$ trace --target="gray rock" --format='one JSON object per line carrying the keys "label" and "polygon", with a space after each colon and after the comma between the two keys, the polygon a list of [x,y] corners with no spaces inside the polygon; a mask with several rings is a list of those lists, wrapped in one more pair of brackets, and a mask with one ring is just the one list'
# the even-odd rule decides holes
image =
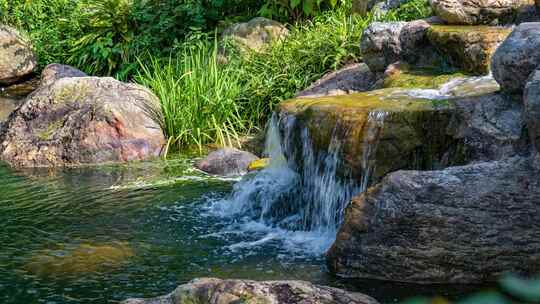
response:
{"label": "gray rock", "polygon": [[450,24],[477,25],[484,24],[488,24],[492,25],[513,23],[520,9],[534,4],[532,0],[499,0],[495,1],[491,0],[431,0],[431,5],[436,15]]}
{"label": "gray rock", "polygon": [[398,61],[403,61],[419,67],[424,66],[432,66],[441,60],[435,49],[430,43],[427,37],[427,32],[431,25],[437,21],[429,20],[417,20],[410,22],[386,22],[388,23],[375,22],[366,28],[362,36],[360,47],[364,62],[368,65],[371,71],[376,73],[385,71],[388,66]]}
{"label": "gray rock", "polygon": [[314,285],[308,282],[300,281],[264,281],[260,282],[245,280],[224,280],[212,278],[204,278],[194,280],[187,284],[181,285],[172,293],[162,297],[151,299],[130,299],[121,303],[126,304],[179,304],[188,303],[221,304],[234,304],[238,303],[255,304],[261,303],[276,304],[287,304],[291,303],[300,304],[377,304],[378,302],[371,297],[358,293],[351,293],[335,288]]}
{"label": "gray rock", "polygon": [[409,0],[352,0],[352,11],[357,14],[364,15],[371,11],[377,10],[382,13],[384,13],[392,9],[396,8],[405,3]]}
{"label": "gray rock", "polygon": [[503,94],[493,93],[474,97],[459,98],[451,101],[455,111],[446,132],[456,139],[462,141],[464,145],[458,146],[462,151],[452,153],[461,153],[462,156],[456,158],[462,158],[468,161],[477,161],[496,160],[528,152],[528,141],[525,135],[525,124],[522,115],[523,106]]}
{"label": "gray rock", "polygon": [[523,23],[515,28],[508,38],[500,45],[493,56],[491,66],[494,77],[501,86],[502,90],[511,93],[521,94],[526,84],[528,78],[540,63],[540,23]]}
{"label": "gray rock", "polygon": [[23,104],[12,114],[5,126],[5,131],[0,137],[0,158],[13,166],[32,167],[70,166],[84,164],[95,164],[136,160],[144,160],[159,156],[165,141],[158,119],[161,115],[157,97],[144,87],[120,82],[112,78],[82,77],[78,78],[62,78],[50,85],[40,88],[27,97]]}
{"label": "gray rock", "polygon": [[37,65],[37,61],[30,45],[16,30],[7,26],[0,25],[0,85],[7,85],[17,82],[34,71]]}
{"label": "gray rock", "polygon": [[287,37],[289,33],[288,29],[280,23],[263,17],[257,17],[245,23],[238,23],[231,26],[223,31],[223,37],[231,39],[244,48],[258,52],[262,51],[262,50],[273,42]]}
{"label": "gray rock", "polygon": [[525,88],[524,97],[525,109],[524,113],[525,119],[530,136],[533,143],[538,151],[540,151],[540,70],[535,70],[537,71],[533,72]]}
{"label": "gray rock", "polygon": [[233,148],[224,148],[212,152],[204,159],[196,163],[197,168],[205,172],[210,174],[226,176],[233,175],[238,175],[246,173],[249,164],[260,158],[249,152],[243,151]]}
{"label": "gray rock", "polygon": [[40,86],[46,86],[51,84],[55,81],[62,78],[75,77],[84,77],[88,75],[75,68],[68,65],[58,64],[48,64],[42,72]]}
{"label": "gray rock", "polygon": [[345,221],[333,246],[328,253],[328,263],[331,270],[339,276],[354,278],[366,278],[419,283],[466,283],[496,280],[502,274],[508,271],[526,275],[539,273],[540,266],[540,168],[533,166],[532,159],[516,157],[499,161],[450,168],[440,171],[401,171],[390,174],[384,181],[353,200],[345,215]]}
{"label": "gray rock", "polygon": [[337,71],[328,74],[304,90],[298,93],[296,97],[312,97],[333,96],[349,94],[359,92],[367,91],[372,89],[377,79],[376,75],[370,71],[369,67],[365,63],[348,65]]}

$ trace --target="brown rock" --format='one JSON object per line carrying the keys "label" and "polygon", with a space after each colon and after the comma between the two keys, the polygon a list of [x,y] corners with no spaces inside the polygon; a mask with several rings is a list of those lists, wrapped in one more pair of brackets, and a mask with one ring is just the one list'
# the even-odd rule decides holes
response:
{"label": "brown rock", "polygon": [[280,23],[263,17],[257,17],[248,22],[235,24],[226,29],[223,33],[223,37],[232,39],[234,41],[244,48],[258,52],[262,51],[271,43],[285,38],[289,33],[286,27]]}
{"label": "brown rock", "polygon": [[427,35],[430,41],[439,51],[443,56],[447,56],[447,58],[451,64],[467,72],[479,75],[489,74],[490,68],[491,58],[498,46],[511,33],[511,28],[494,27],[484,26],[445,26],[437,25],[431,27],[428,31]]}
{"label": "brown rock", "polygon": [[292,303],[299,304],[377,304],[378,302],[371,297],[358,293],[351,293],[335,288],[314,285],[308,282],[300,281],[264,281],[260,282],[247,280],[224,280],[212,278],[203,278],[201,279],[196,279],[187,284],[181,285],[174,291],[170,294],[162,297],[151,299],[130,299],[121,303],[126,304],[176,304],[193,303],[216,304],[234,304],[238,303],[253,304],[267,303],[284,304]]}
{"label": "brown rock", "polygon": [[534,274],[540,272],[540,221],[540,191],[539,168],[535,168],[530,159],[517,157],[498,161],[451,168],[440,171],[400,171],[389,175],[381,183],[355,199],[346,211],[345,221],[333,246],[328,253],[328,263],[332,271],[343,277],[376,279],[422,283],[474,283],[495,280],[505,272],[514,272],[522,274]]}
{"label": "brown rock", "polygon": [[533,0],[431,0],[431,4],[437,16],[441,18],[450,24],[465,25],[474,25],[487,24],[492,25],[513,23],[518,11],[524,7],[529,6],[533,4]]}
{"label": "brown rock", "polygon": [[59,79],[49,86],[42,87],[30,95],[24,103],[10,118],[5,127],[5,131],[0,137],[0,158],[14,166],[35,167],[69,166],[74,165],[143,160],[159,156],[165,141],[158,119],[160,115],[157,97],[145,88],[132,84],[123,83],[111,78],[83,77]]}
{"label": "brown rock", "polygon": [[195,165],[200,170],[210,174],[226,176],[233,175],[239,175],[247,172],[250,164],[260,158],[249,152],[243,151],[233,148],[223,148],[212,152],[205,158],[197,162]]}
{"label": "brown rock", "polygon": [[41,81],[40,86],[46,86],[51,84],[55,81],[62,78],[75,77],[83,77],[87,76],[85,73],[75,68],[68,65],[58,64],[48,64],[42,72],[41,77]]}
{"label": "brown rock", "polygon": [[0,24],[0,85],[5,85],[15,83],[33,72],[37,65],[36,59],[29,44],[15,29]]}

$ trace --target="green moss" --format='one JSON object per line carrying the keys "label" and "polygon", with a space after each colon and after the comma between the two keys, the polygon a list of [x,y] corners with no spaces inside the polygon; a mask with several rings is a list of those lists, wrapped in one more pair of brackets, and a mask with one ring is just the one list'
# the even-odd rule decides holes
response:
{"label": "green moss", "polygon": [[43,132],[38,133],[38,138],[44,141],[49,140],[50,140],[55,131],[60,128],[63,124],[64,120],[62,118],[51,123],[47,126],[46,130],[42,131]]}
{"label": "green moss", "polygon": [[416,69],[414,70],[403,70],[386,78],[383,83],[384,88],[391,88],[395,87],[406,88],[431,89],[436,89],[453,79],[462,78],[467,76],[461,72],[446,72],[436,69]]}

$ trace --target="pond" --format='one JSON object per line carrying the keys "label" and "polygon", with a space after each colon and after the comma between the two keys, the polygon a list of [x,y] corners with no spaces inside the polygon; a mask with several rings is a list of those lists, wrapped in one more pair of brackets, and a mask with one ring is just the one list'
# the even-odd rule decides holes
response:
{"label": "pond", "polygon": [[232,180],[207,177],[192,169],[191,159],[182,158],[172,161],[160,161],[119,166],[108,166],[58,170],[46,170],[16,171],[0,163],[0,178],[2,185],[0,192],[0,303],[114,303],[130,297],[153,297],[170,292],[178,285],[194,278],[208,276],[226,278],[269,279],[299,279],[361,291],[389,303],[417,294],[442,294],[459,295],[473,287],[421,286],[376,282],[338,280],[327,273],[322,252],[306,249],[305,244],[315,241],[309,234],[293,233],[247,223],[214,211],[227,206],[227,198],[236,180]]}

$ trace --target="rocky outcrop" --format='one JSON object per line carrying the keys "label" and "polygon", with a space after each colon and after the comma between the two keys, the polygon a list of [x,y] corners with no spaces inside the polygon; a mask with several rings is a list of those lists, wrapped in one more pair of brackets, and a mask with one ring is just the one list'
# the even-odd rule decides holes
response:
{"label": "rocky outcrop", "polygon": [[334,96],[343,95],[360,92],[367,91],[373,88],[378,77],[369,68],[365,63],[349,65],[337,71],[328,74],[304,90],[298,93],[296,97],[311,97]]}
{"label": "rocky outcrop", "polygon": [[533,0],[431,0],[431,5],[436,15],[441,18],[449,24],[466,25],[474,25],[487,24],[492,25],[513,23],[518,11],[524,7],[533,5]]}
{"label": "rocky outcrop", "polygon": [[418,67],[427,66],[433,66],[439,63],[440,57],[430,43],[426,36],[427,31],[437,20],[418,20],[411,22],[375,22],[369,25],[363,33],[360,46],[364,62],[368,65],[373,73],[384,72],[389,65],[399,61],[403,61],[414,65]]}
{"label": "rocky outcrop", "polygon": [[490,69],[491,58],[498,46],[511,33],[511,28],[483,26],[450,26],[436,25],[429,28],[427,34],[429,40],[432,44],[453,66],[457,67],[466,72],[479,75],[484,75],[489,73]]}
{"label": "rocky outcrop", "polygon": [[508,38],[499,46],[492,59],[492,69],[493,75],[503,90],[509,93],[521,94],[526,84],[528,78],[540,63],[540,23],[523,23],[515,28]]}
{"label": "rocky outcrop", "polygon": [[33,72],[37,65],[36,59],[29,44],[15,29],[0,24],[0,85],[8,85],[16,82]]}
{"label": "rocky outcrop", "polygon": [[209,153],[207,157],[197,162],[195,166],[202,171],[210,174],[223,176],[238,175],[246,173],[250,164],[260,158],[249,152],[243,151],[233,148],[223,148]]}
{"label": "rocky outcrop", "polygon": [[400,171],[389,175],[380,184],[353,200],[346,212],[345,221],[333,246],[328,253],[329,265],[332,271],[343,277],[368,278],[419,283],[443,282],[448,283],[467,283],[494,280],[504,272],[509,271],[524,274],[532,274],[540,272],[540,220],[540,191],[539,168],[528,158],[512,158],[499,161],[451,168],[440,171]]}
{"label": "rocky outcrop", "polygon": [[58,64],[48,64],[42,72],[40,86],[45,86],[50,85],[57,80],[62,78],[75,77],[83,77],[87,76],[85,73],[75,68],[68,65]]}
{"label": "rocky outcrop", "polygon": [[70,166],[74,165],[143,160],[159,156],[165,141],[159,122],[160,112],[157,97],[145,88],[132,84],[123,83],[111,78],[82,77],[78,78],[64,78],[57,80],[50,85],[42,87],[30,95],[21,107],[12,114],[5,127],[6,131],[0,137],[0,158],[14,166],[33,167]]}
{"label": "rocky outcrop", "polygon": [[284,39],[288,36],[289,32],[285,26],[276,21],[261,17],[257,17],[245,23],[239,23],[232,25],[223,32],[223,38],[231,39],[243,48],[258,52],[263,51],[265,47],[266,47],[273,42]]}
{"label": "rocky outcrop", "polygon": [[525,109],[524,113],[525,119],[530,136],[532,141],[535,146],[537,151],[540,151],[540,70],[535,70],[537,71],[533,72],[525,88],[524,97]]}
{"label": "rocky outcrop", "polygon": [[261,303],[276,304],[285,304],[289,303],[302,304],[377,304],[377,301],[368,296],[358,293],[351,293],[335,288],[314,285],[308,282],[300,281],[264,281],[260,282],[245,280],[224,280],[212,278],[203,278],[194,280],[187,284],[181,285],[169,295],[153,299],[130,299],[121,303],[126,304],[181,304],[188,303],[221,304],[234,304],[238,303],[255,304]]}
{"label": "rocky outcrop", "polygon": [[405,3],[409,0],[392,0],[388,1],[376,0],[352,0],[352,12],[357,14],[364,15],[371,11],[375,9],[381,12],[386,12],[389,10],[396,8]]}

